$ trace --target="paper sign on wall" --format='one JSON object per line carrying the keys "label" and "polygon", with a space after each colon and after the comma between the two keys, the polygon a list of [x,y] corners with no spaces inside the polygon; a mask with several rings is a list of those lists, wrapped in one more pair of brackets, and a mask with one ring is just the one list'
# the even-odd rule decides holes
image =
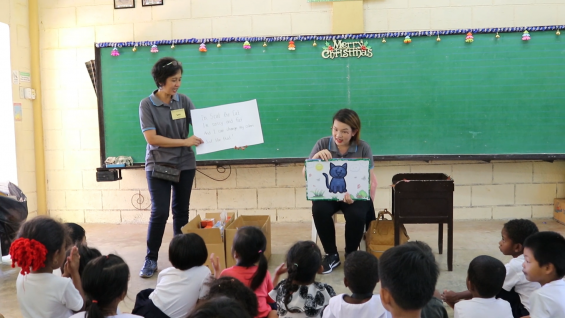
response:
{"label": "paper sign on wall", "polygon": [[20,70],[19,75],[20,82],[25,82],[29,83],[31,82],[30,73],[28,72],[21,72]]}
{"label": "paper sign on wall", "polygon": [[237,146],[239,147],[260,144],[264,142],[258,108],[256,99],[249,101],[218,106],[201,109],[197,109],[191,110],[192,123],[194,135],[204,140],[204,143],[196,147],[196,154],[204,154],[227,149],[232,149]]}
{"label": "paper sign on wall", "polygon": [[21,103],[15,103],[13,104],[14,108],[14,120],[17,121],[22,121],[23,117],[22,107]]}
{"label": "paper sign on wall", "polygon": [[325,161],[314,159],[316,160],[306,160],[305,164],[306,168],[305,172],[307,181],[307,200],[342,200],[347,192],[353,200],[370,200],[370,178],[369,171],[370,159],[332,159]]}

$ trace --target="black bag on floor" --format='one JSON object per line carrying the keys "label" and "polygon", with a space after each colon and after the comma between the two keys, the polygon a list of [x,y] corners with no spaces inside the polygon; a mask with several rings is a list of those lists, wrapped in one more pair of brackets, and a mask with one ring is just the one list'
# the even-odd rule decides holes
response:
{"label": "black bag on floor", "polygon": [[0,240],[2,256],[8,255],[11,244],[15,238],[21,224],[26,220],[28,215],[27,198],[17,186],[11,183],[8,183],[8,191],[9,196],[0,195]]}

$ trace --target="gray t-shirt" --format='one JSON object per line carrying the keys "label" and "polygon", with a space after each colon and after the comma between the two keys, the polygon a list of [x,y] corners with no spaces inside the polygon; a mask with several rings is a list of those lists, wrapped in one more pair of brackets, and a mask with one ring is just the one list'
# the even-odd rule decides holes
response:
{"label": "gray t-shirt", "polygon": [[[158,91],[154,91],[150,96],[141,100],[139,108],[140,123],[142,132],[154,129],[158,135],[173,139],[187,139],[189,131],[189,124],[191,124],[191,115],[190,110],[195,108],[190,99],[185,95],[176,93],[173,97],[170,104],[166,104],[154,94]],[[152,146],[147,143],[145,160],[146,164],[145,171],[152,171],[154,163],[176,166],[177,169],[184,170],[196,169],[196,162],[194,153],[191,147],[166,147]],[[175,114],[182,113],[183,109],[186,118],[181,118],[173,120],[172,112],[176,110]]]}
{"label": "gray t-shirt", "polygon": [[329,150],[331,154],[333,159],[348,158],[353,158],[357,159],[362,158],[370,159],[370,169],[373,169],[374,165],[373,159],[373,155],[371,150],[369,144],[362,140],[357,143],[352,141],[348,150],[347,153],[343,154],[340,153],[337,146],[333,140],[333,137],[325,137],[318,140],[312,150],[309,157],[310,159],[318,152],[324,149]]}

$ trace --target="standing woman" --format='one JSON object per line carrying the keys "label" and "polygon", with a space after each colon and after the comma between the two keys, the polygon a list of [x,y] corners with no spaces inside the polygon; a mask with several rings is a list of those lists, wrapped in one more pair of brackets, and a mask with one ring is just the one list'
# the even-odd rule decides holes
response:
{"label": "standing woman", "polygon": [[322,262],[324,274],[330,273],[333,269],[341,264],[336,245],[335,227],[333,219],[333,215],[340,209],[343,213],[346,221],[345,230],[345,256],[357,250],[363,236],[366,224],[375,219],[375,212],[373,204],[377,183],[373,170],[374,166],[372,152],[368,143],[360,139],[361,127],[361,122],[356,112],[349,109],[341,109],[333,117],[332,135],[318,140],[308,158],[327,160],[334,158],[363,158],[370,159],[371,201],[353,201],[349,193],[345,194],[343,201],[312,201],[312,214],[317,231],[326,254]]}
{"label": "standing woman", "polygon": [[[195,155],[191,147],[200,145],[204,141],[196,136],[188,136],[191,119],[190,110],[196,108],[187,96],[177,92],[181,84],[183,69],[180,62],[170,57],[164,57],[155,63],[151,72],[153,78],[158,89],[140,102],[139,112],[141,128],[147,143],[145,161],[146,176],[152,204],[150,220],[147,235],[147,252],[144,264],[139,275],[144,278],[152,277],[157,269],[158,254],[169,213],[171,190],[173,191],[172,200],[173,229],[175,235],[181,234],[181,227],[188,223],[189,215],[188,211],[191,191],[195,175],[196,165]],[[152,176],[155,164],[166,166],[173,166],[180,171],[180,177],[178,183],[158,178]]]}

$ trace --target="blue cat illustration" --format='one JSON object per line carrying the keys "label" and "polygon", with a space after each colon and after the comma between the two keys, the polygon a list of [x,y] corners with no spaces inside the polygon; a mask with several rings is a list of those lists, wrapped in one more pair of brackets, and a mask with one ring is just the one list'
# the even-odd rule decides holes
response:
{"label": "blue cat illustration", "polygon": [[330,168],[329,173],[332,178],[331,182],[328,183],[328,175],[325,173],[323,173],[326,181],[326,186],[329,190],[330,193],[343,193],[347,192],[346,185],[345,177],[347,174],[347,163],[345,163],[341,166],[337,166],[330,162]]}

